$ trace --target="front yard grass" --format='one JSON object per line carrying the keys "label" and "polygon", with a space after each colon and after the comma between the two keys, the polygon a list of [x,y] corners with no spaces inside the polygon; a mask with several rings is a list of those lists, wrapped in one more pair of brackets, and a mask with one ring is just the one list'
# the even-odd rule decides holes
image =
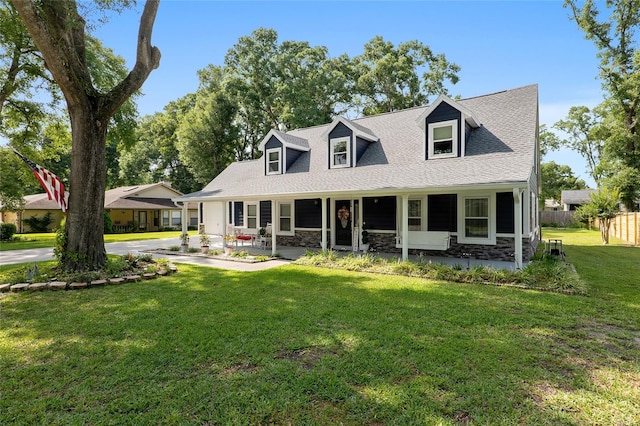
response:
{"label": "front yard grass", "polygon": [[110,286],[82,291],[6,294],[0,295],[0,424],[446,424],[581,424],[640,425],[640,281],[640,249],[617,245],[599,246],[597,231],[545,231],[544,238],[562,238],[567,257],[590,286],[589,297],[497,287],[469,285],[411,277],[370,274],[293,265],[248,274],[180,264],[179,275],[126,286]]}
{"label": "front yard grass", "polygon": [[[5,242],[0,242],[0,251],[55,247],[56,233],[29,233],[27,234],[16,234],[13,241]],[[174,238],[178,239],[181,233],[180,231],[165,231],[161,232],[128,233],[118,234],[104,234],[105,243],[133,241],[153,239]],[[196,235],[198,231],[190,231],[188,235]]]}

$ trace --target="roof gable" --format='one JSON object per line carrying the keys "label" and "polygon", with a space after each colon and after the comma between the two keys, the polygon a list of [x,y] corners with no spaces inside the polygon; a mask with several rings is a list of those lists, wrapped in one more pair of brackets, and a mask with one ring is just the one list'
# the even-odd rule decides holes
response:
{"label": "roof gable", "polygon": [[370,142],[375,142],[379,141],[379,137],[378,137],[368,128],[359,124],[349,120],[343,117],[336,117],[331,124],[328,125],[326,131],[320,136],[325,139],[326,139],[334,128],[340,123],[347,127],[352,131],[354,136],[364,139]]}
{"label": "roof gable", "polygon": [[474,112],[460,103],[453,100],[442,93],[436,100],[436,101],[426,108],[424,112],[420,115],[416,121],[419,127],[424,130],[426,118],[428,117],[444,102],[461,112],[463,118],[471,127],[478,128],[481,124]]}
{"label": "roof gable", "polygon": [[309,145],[308,140],[303,138],[294,136],[287,133],[272,129],[263,139],[259,146],[259,149],[264,152],[265,146],[272,137],[276,138],[282,143],[283,147],[292,149],[303,152],[309,151]]}

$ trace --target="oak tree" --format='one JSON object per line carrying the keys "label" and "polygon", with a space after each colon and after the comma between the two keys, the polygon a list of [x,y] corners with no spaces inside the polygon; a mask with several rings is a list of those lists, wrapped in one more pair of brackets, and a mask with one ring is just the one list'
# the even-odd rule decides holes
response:
{"label": "oak tree", "polygon": [[44,60],[48,71],[64,95],[71,124],[72,138],[72,157],[69,188],[70,194],[65,233],[65,243],[60,261],[65,270],[85,270],[104,267],[106,260],[103,232],[103,219],[104,193],[106,186],[106,144],[108,123],[119,108],[144,83],[151,71],[159,66],[160,52],[158,48],[151,45],[151,37],[159,2],[158,0],[147,0],[143,10],[138,31],[136,64],[126,77],[109,90],[99,91],[91,76],[87,61],[85,22],[79,13],[76,2],[72,0],[45,2],[30,0],[11,0]]}

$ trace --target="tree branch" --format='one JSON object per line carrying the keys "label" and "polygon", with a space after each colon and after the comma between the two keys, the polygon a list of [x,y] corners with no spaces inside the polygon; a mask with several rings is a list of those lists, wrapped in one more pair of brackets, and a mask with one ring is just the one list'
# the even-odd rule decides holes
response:
{"label": "tree branch", "polygon": [[153,70],[159,67],[161,55],[160,50],[155,46],[151,46],[151,41],[152,31],[159,3],[159,0],[147,0],[141,17],[138,36],[136,63],[134,67],[124,80],[102,98],[100,115],[107,117],[111,117],[117,110],[135,91],[139,89]]}

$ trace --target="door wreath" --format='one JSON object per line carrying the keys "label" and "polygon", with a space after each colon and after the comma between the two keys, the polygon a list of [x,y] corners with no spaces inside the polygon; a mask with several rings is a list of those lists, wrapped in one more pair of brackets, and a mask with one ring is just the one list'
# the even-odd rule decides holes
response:
{"label": "door wreath", "polygon": [[349,211],[346,206],[343,205],[338,211],[338,217],[341,222],[343,229],[347,228],[349,218],[350,214]]}

